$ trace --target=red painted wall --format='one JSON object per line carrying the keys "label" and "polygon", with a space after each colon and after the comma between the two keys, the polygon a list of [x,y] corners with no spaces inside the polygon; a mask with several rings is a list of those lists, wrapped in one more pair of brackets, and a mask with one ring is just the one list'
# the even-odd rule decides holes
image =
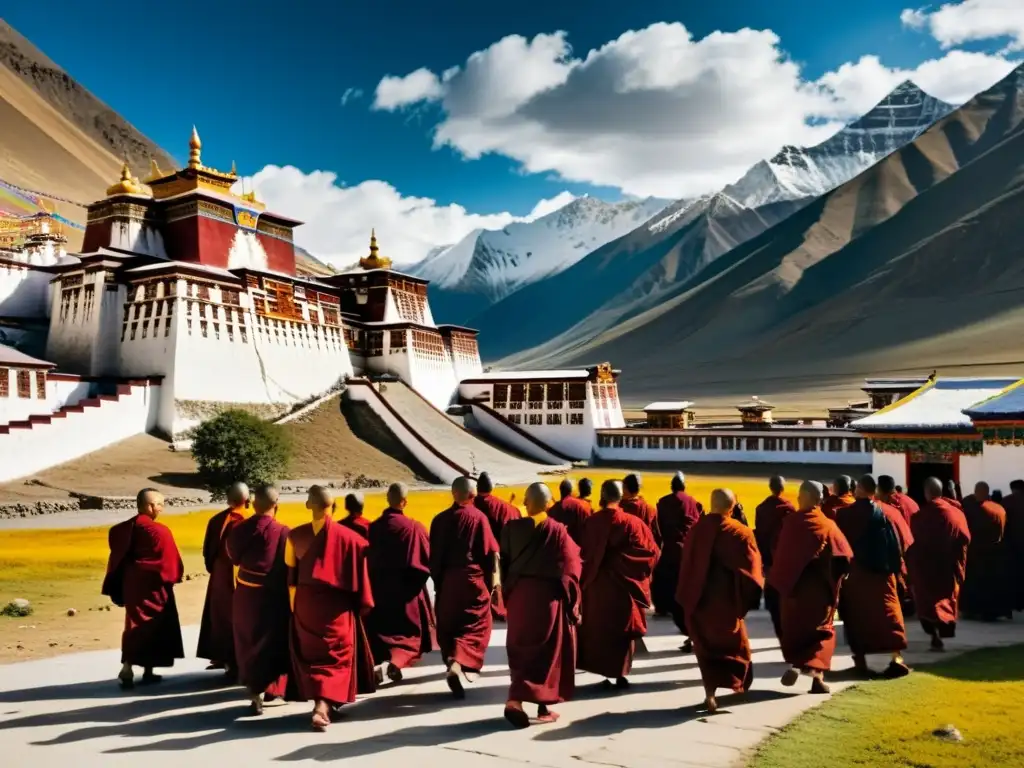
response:
{"label": "red painted wall", "polygon": [[257,232],[257,238],[267,254],[269,269],[291,275],[295,275],[295,254],[293,244],[273,237],[263,233]]}
{"label": "red painted wall", "polygon": [[205,217],[196,216],[163,225],[163,231],[166,250],[170,259],[196,263],[214,267],[227,268],[228,262],[228,255],[236,230],[233,224]]}

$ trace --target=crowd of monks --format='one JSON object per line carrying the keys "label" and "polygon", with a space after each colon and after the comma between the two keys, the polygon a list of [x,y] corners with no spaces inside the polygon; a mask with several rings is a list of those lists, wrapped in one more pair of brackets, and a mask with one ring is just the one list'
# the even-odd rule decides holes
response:
{"label": "crowd of monks", "polygon": [[[507,622],[506,650],[511,679],[504,715],[515,728],[557,720],[553,705],[573,697],[576,670],[598,674],[609,689],[628,689],[630,668],[647,632],[648,612],[671,617],[686,640],[680,650],[695,653],[711,713],[719,690],[745,693],[754,679],[745,615],[764,601],[788,667],[780,682],[790,687],[806,674],[812,693],[828,693],[826,680],[837,642],[834,620],[840,612],[857,671],[869,676],[868,656],[886,654],[885,678],[905,676],[906,619],[915,613],[935,650],[942,650],[961,613],[992,621],[1024,608],[1024,481],[1015,481],[1000,505],[983,482],[961,500],[934,478],[925,483],[920,507],[886,476],[838,477],[831,487],[807,480],[792,503],[782,477],[772,477],[752,530],[730,489],[713,490],[707,510],[688,493],[682,472],[671,480],[671,492],[653,505],[643,497],[638,474],[602,484],[595,509],[590,480],[561,481],[557,503],[546,485],[534,482],[524,493],[525,512],[494,494],[491,479],[483,472],[477,480],[461,476],[451,485],[453,504],[433,518],[429,529],[404,514],[409,491],[401,483],[389,487],[385,512],[369,523],[361,494],[346,495],[341,516],[328,489],[314,485],[307,494],[311,521],[292,529],[277,521],[278,489],[235,484],[227,493],[229,507],[209,520],[202,552],[210,578],[196,654],[246,689],[251,713],[258,716],[269,700],[313,701],[312,726],[324,731],[341,706],[402,675],[436,646],[441,652],[451,695],[461,699],[484,666],[494,620]],[[132,689],[137,667],[142,669],[141,685],[160,681],[155,671],[185,656],[173,586],[183,579],[183,563],[170,530],[158,521],[164,501],[157,490],[140,491],[137,515],[109,530],[110,557],[102,592],[125,609],[120,685]]]}

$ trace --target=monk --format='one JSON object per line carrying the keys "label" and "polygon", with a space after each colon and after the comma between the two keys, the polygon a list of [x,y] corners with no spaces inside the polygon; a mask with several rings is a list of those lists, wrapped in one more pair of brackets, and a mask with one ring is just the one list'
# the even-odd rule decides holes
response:
{"label": "monk", "polygon": [[829,670],[836,643],[834,621],[842,580],[848,572],[853,554],[849,544],[836,524],[824,515],[821,509],[823,491],[820,483],[805,481],[800,488],[798,499],[798,511],[785,516],[773,556],[773,563],[768,579],[780,597],[780,644],[785,661],[792,667],[783,674],[781,682],[786,686],[794,685],[802,672],[812,677],[811,693],[824,694],[830,691],[823,678],[825,672]]}
{"label": "monk", "polygon": [[172,667],[175,659],[185,658],[180,624],[173,587],[183,579],[184,567],[171,531],[157,520],[163,509],[164,501],[162,493],[147,487],[137,494],[137,515],[112,527],[108,535],[110,554],[101,592],[116,604],[125,608],[125,621],[121,644],[122,666],[118,679],[123,690],[134,688],[133,666],[143,667],[142,684],[152,684],[163,679],[152,671],[156,667]]}
{"label": "monk", "polygon": [[354,702],[358,693],[368,693],[374,690],[373,663],[362,619],[373,607],[368,571],[366,541],[351,529],[334,522],[330,514],[335,501],[326,488],[314,484],[309,491],[306,506],[311,512],[313,520],[290,531],[286,542],[285,563],[289,570],[289,586],[293,615],[291,625],[291,659],[299,699],[314,701],[312,724],[314,730],[324,731],[331,722],[331,715],[344,704]]}
{"label": "monk", "polygon": [[228,508],[214,515],[208,523],[203,544],[203,554],[206,570],[210,575],[202,617],[196,656],[210,660],[208,670],[223,669],[228,679],[235,678],[235,650],[232,620],[235,583],[234,567],[226,550],[226,545],[230,532],[235,525],[245,519],[249,503],[249,490],[247,485],[239,482],[232,485],[227,492]]}
{"label": "monk", "polygon": [[662,545],[662,536],[659,525],[657,509],[652,505],[641,495],[642,479],[639,474],[629,474],[622,481],[623,494],[621,504],[622,511],[637,517],[645,523],[651,531],[655,542],[659,549]]}
{"label": "monk", "polygon": [[403,483],[394,483],[387,490],[387,508],[369,527],[369,569],[375,604],[367,619],[367,630],[376,668],[375,672],[378,685],[387,677],[393,682],[402,681],[404,669],[415,664],[433,648],[435,622],[433,608],[426,585],[430,575],[429,541],[427,532],[423,525],[403,514],[408,502],[408,489]]}
{"label": "monk", "polygon": [[833,493],[823,501],[821,509],[825,516],[834,521],[838,510],[853,504],[855,500],[853,493],[853,481],[851,477],[847,475],[843,475],[836,478],[833,484]]}
{"label": "monk", "polygon": [[233,628],[238,682],[246,688],[250,701],[250,714],[262,715],[264,702],[284,696],[290,668],[289,636],[290,612],[287,568],[285,564],[285,551],[289,528],[276,520],[280,492],[273,486],[264,486],[256,490],[253,499],[253,515],[233,526],[228,536],[226,548],[231,561],[237,569],[237,581],[233,595]]}
{"label": "monk", "polygon": [[[679,570],[683,552],[683,544],[690,529],[701,516],[700,504],[686,492],[685,475],[677,471],[670,481],[670,493],[658,500],[656,508],[657,526],[663,538],[662,553],[653,573],[651,591],[655,614],[661,616],[672,614],[682,619],[682,612],[677,609],[675,597],[679,579]],[[685,636],[685,620],[680,620],[680,629]]]}
{"label": "monk", "polygon": [[923,488],[925,503],[910,522],[914,542],[907,554],[907,561],[918,619],[925,631],[931,638],[931,647],[935,652],[944,650],[943,638],[955,637],[959,596],[966,572],[967,555],[971,537],[965,514],[943,495],[942,482],[935,477],[926,479]]}
{"label": "monk", "polygon": [[[499,541],[501,532],[505,524],[522,517],[520,510],[511,503],[507,502],[493,494],[494,485],[492,480],[487,472],[481,472],[477,482],[477,495],[473,502],[476,507],[485,514],[489,522],[495,543]],[[499,590],[494,596],[491,608],[493,619],[504,622],[506,613],[501,594]]]}
{"label": "monk", "polygon": [[1017,479],[1010,482],[1010,494],[1006,496],[1003,504],[1006,514],[1005,539],[1008,559],[1010,566],[1010,576],[1013,610],[1024,611],[1024,480]]}
{"label": "monk", "polygon": [[979,618],[984,621],[994,621],[1000,618],[1012,618],[1012,599],[1008,582],[1008,572],[1004,542],[1006,513],[1003,507],[991,499],[989,485],[979,481],[975,486],[974,493],[965,497],[962,502],[971,537],[967,555],[967,569],[963,589],[962,611],[966,616]]}
{"label": "monk", "polygon": [[[773,555],[784,520],[790,514],[796,511],[795,505],[783,496],[785,492],[785,479],[778,474],[769,479],[770,495],[756,507],[754,534],[761,557],[765,579],[769,575],[773,561]],[[779,594],[769,583],[764,585],[764,601],[771,618],[776,637],[781,636],[780,621]]]}
{"label": "monk", "polygon": [[879,501],[890,505],[898,509],[904,518],[905,522],[909,525],[912,518],[919,510],[919,505],[910,497],[898,490],[894,478],[888,475],[880,475],[877,480],[877,494]]}
{"label": "monk", "polygon": [[593,511],[593,504],[591,498],[593,491],[593,482],[588,478],[581,478],[578,483],[578,495],[580,500],[584,503]]}
{"label": "monk", "polygon": [[961,490],[959,484],[955,481],[950,479],[946,481],[944,488],[943,497],[952,503],[959,509],[963,509]]}
{"label": "monk", "polygon": [[549,706],[573,698],[576,661],[576,626],[579,620],[581,562],[579,549],[564,525],[546,514],[552,495],[545,484],[537,482],[527,487],[524,500],[528,517],[511,522],[503,528],[501,543],[502,586],[508,613],[507,652],[511,683],[504,711],[505,718],[516,728],[528,727],[531,720],[523,708],[524,701],[538,705],[537,723],[552,723],[559,717]]}
{"label": "monk", "polygon": [[710,513],[700,518],[690,529],[684,546],[677,587],[677,601],[682,606],[705,689],[707,710],[713,714],[717,709],[716,693],[720,687],[739,693],[749,690],[753,677],[751,650],[744,619],[746,613],[760,604],[763,584],[762,563],[753,533],[748,527],[734,519],[732,513],[736,502],[734,494],[729,489],[716,489],[712,492]]}
{"label": "monk", "polygon": [[601,489],[601,509],[590,516],[584,524],[581,550],[583,569],[581,578],[582,610],[578,667],[606,678],[602,685],[609,688],[613,679],[618,689],[629,687],[628,678],[637,641],[642,640],[647,628],[646,612],[650,605],[650,580],[659,552],[649,527],[637,517],[624,512],[620,505],[624,493],[618,482],[610,480],[603,483]]}
{"label": "monk", "polygon": [[339,523],[349,528],[361,536],[364,540],[368,541],[370,522],[363,516],[365,504],[363,494],[358,492],[346,494],[344,501],[344,507],[347,514]]}
{"label": "monk", "polygon": [[569,478],[564,478],[559,485],[560,500],[547,511],[547,516],[564,525],[573,541],[578,545],[581,539],[582,526],[585,519],[593,512],[589,504],[580,499],[573,497],[573,484]]}
{"label": "monk", "polygon": [[454,697],[460,699],[466,697],[463,682],[474,682],[482,669],[493,626],[491,607],[500,584],[498,545],[487,517],[473,502],[477,497],[477,483],[464,475],[452,483],[453,506],[433,517],[430,529],[430,568],[436,595],[436,628],[438,645],[447,668],[446,682]]}
{"label": "monk", "polygon": [[[866,657],[870,654],[890,653],[891,661],[883,674],[888,678],[904,677],[910,672],[901,655],[907,646],[905,625],[899,598],[899,580],[903,570],[903,556],[913,539],[900,510],[874,499],[878,485],[872,475],[865,475],[857,481],[855,503],[838,511],[836,522],[853,549],[854,557],[840,595],[840,613],[843,619],[847,641],[852,651],[855,671],[866,676],[870,675]],[[901,527],[898,532],[896,520]]]}

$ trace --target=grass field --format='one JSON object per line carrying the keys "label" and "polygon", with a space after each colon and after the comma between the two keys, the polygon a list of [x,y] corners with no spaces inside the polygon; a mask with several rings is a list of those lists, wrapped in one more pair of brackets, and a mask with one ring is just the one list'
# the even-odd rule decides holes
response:
{"label": "grass field", "polygon": [[[763,744],[750,762],[750,768],[844,768],[854,766],[877,768],[965,768],[1024,765],[1024,740],[1019,727],[1024,718],[1024,645],[974,651],[944,662],[917,668],[914,674],[901,680],[862,684],[842,692],[820,706],[805,713]],[[932,731],[952,724],[961,733],[963,741],[953,742],[937,738]]]}

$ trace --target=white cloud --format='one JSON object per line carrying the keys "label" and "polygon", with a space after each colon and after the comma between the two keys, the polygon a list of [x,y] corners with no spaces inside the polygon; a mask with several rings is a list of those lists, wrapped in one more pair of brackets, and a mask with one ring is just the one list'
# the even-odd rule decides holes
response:
{"label": "white cloud", "polygon": [[1024,50],[1024,0],[964,0],[960,2],[944,4],[934,11],[927,8],[903,10],[900,17],[903,24],[911,28],[929,32],[943,47],[948,48],[967,42],[1003,38],[1011,39],[1010,50]]}
{"label": "white cloud", "polygon": [[396,264],[408,264],[419,260],[433,247],[455,243],[474,229],[499,229],[515,221],[530,221],[560,208],[575,198],[566,191],[548,200],[541,200],[526,217],[517,217],[507,212],[488,214],[471,213],[458,204],[441,205],[429,198],[404,196],[386,181],[370,180],[351,187],[339,185],[335,172],[315,171],[307,174],[292,166],[281,167],[269,165],[245,181],[246,188],[255,188],[259,198],[267,203],[269,209],[304,222],[295,232],[296,242],[317,257],[338,266],[350,265],[367,253],[371,226],[375,228],[383,254],[393,259]]}
{"label": "white cloud", "polygon": [[353,101],[361,98],[364,94],[363,90],[355,87],[347,87],[341,98],[341,105],[345,106],[349,101]]}
{"label": "white cloud", "polygon": [[811,145],[837,130],[838,122],[861,115],[903,79],[921,77],[936,96],[960,101],[990,85],[1011,67],[1004,57],[955,51],[910,71],[888,68],[873,56],[848,64],[812,83],[805,80],[772,31],[744,29],[734,32],[715,32],[696,40],[682,23],[660,23],[629,32],[581,56],[574,56],[564,32],[537,35],[532,40],[513,34],[470,56],[462,66],[447,70],[441,78],[423,68],[403,78],[388,76],[379,83],[374,108],[395,110],[424,101],[440,102],[444,114],[434,133],[435,146],[450,145],[470,160],[493,152],[517,160],[527,172],[555,172],[570,180],[618,187],[630,195],[680,197],[714,190],[740,177],[754,162],[771,155],[783,144]]}

